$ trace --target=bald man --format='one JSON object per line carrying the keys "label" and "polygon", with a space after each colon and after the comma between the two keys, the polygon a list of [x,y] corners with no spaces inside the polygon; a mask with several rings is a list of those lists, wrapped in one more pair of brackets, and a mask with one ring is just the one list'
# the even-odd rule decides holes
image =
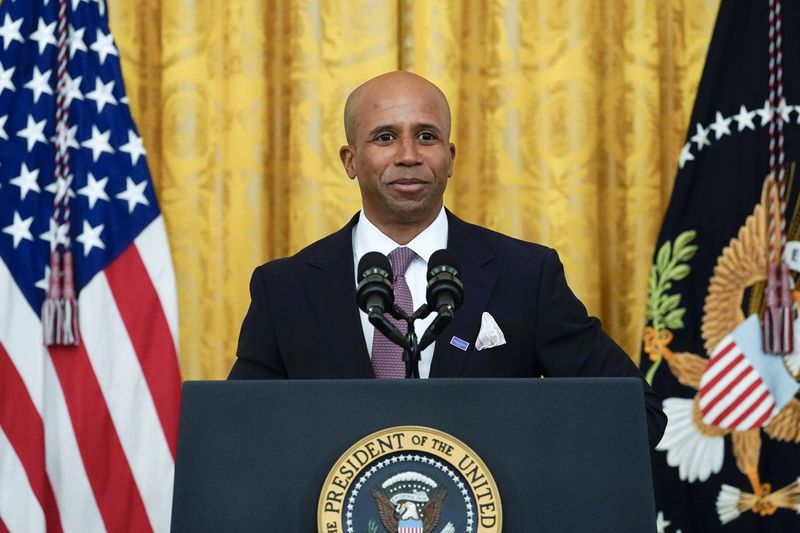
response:
{"label": "bald man", "polygon": [[432,224],[443,208],[443,196],[448,180],[452,174],[455,155],[455,145],[449,142],[450,130],[450,110],[444,94],[434,85],[423,78],[407,72],[392,72],[373,79],[358,87],[349,97],[345,106],[345,130],[348,144],[340,148],[340,157],[349,178],[358,180],[362,198],[363,215],[384,234],[400,245],[406,245]]}
{"label": "bald man", "polygon": [[[451,118],[446,97],[436,86],[419,76],[406,72],[391,72],[366,81],[348,97],[343,115],[347,142],[339,151],[347,177],[358,180],[363,207],[344,228],[291,256],[257,267],[251,279],[251,305],[242,325],[236,359],[229,379],[402,377],[403,362],[389,352],[388,342],[355,305],[356,268],[362,255],[377,250],[397,263],[401,257],[412,310],[425,303],[427,262],[434,251],[447,248],[459,258],[465,302],[435,343],[422,351],[420,365],[420,377],[511,377],[642,376],[623,350],[604,333],[598,320],[589,315],[567,285],[556,251],[463,222],[443,207],[443,197],[457,151],[450,141]],[[658,397],[643,380],[650,442],[655,447],[667,423]],[[501,333],[504,342],[486,349],[486,329]],[[415,324],[418,332],[425,331],[435,314]]]}

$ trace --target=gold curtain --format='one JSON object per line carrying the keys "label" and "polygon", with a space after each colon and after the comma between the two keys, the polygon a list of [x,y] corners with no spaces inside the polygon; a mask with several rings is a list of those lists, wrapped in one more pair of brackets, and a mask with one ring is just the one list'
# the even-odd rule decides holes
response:
{"label": "gold curtain", "polygon": [[359,206],[358,187],[343,174],[337,154],[344,137],[341,116],[345,96],[361,82],[379,73],[399,69],[413,70],[437,83],[450,98],[458,156],[445,204],[464,219],[559,249],[571,287],[634,359],[638,357],[652,249],[669,196],[719,0],[236,0],[214,1],[109,0],[110,23],[120,50],[130,103],[148,152],[148,160],[168,229],[179,294],[181,364],[184,379],[223,379],[233,362],[239,326],[249,303],[248,280],[255,265],[292,253],[341,226]]}

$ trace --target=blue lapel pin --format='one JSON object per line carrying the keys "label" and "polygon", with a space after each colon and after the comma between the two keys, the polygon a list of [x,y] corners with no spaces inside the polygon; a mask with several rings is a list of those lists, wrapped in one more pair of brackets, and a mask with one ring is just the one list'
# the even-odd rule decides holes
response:
{"label": "blue lapel pin", "polygon": [[459,338],[460,337],[453,336],[450,342],[451,345],[463,351],[467,351],[469,347],[469,342]]}

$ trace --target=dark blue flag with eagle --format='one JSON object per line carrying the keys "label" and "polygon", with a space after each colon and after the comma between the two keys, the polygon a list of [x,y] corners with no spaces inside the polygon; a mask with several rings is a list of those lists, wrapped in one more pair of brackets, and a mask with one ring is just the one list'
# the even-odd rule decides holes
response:
{"label": "dark blue flag with eagle", "polygon": [[642,370],[662,398],[669,422],[664,436],[653,454],[658,532],[800,532],[800,402],[797,397],[800,368],[800,287],[795,288],[800,274],[800,178],[796,169],[800,158],[800,6],[797,2],[772,0],[722,0],[679,166],[670,203],[657,244],[649,284]]}

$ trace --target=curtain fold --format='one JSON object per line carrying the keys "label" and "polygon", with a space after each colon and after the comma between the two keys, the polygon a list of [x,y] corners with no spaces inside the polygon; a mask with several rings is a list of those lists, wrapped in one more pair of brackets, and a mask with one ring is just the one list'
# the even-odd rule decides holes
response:
{"label": "curtain fold", "polygon": [[571,287],[628,353],[638,359],[652,250],[669,194],[719,0],[558,0],[393,0],[267,0],[202,1],[114,0],[109,6],[112,29],[120,49],[131,108],[139,126],[169,234],[178,284],[182,373],[186,379],[223,379],[233,362],[239,326],[249,303],[248,280],[255,265],[290,254],[343,225],[360,206],[358,188],[342,171],[337,151],[344,142],[342,111],[346,94],[366,79],[389,70],[408,69],[435,81],[448,96],[453,112],[456,167],[446,195],[446,205],[463,218],[515,236],[554,247],[561,255]]}

